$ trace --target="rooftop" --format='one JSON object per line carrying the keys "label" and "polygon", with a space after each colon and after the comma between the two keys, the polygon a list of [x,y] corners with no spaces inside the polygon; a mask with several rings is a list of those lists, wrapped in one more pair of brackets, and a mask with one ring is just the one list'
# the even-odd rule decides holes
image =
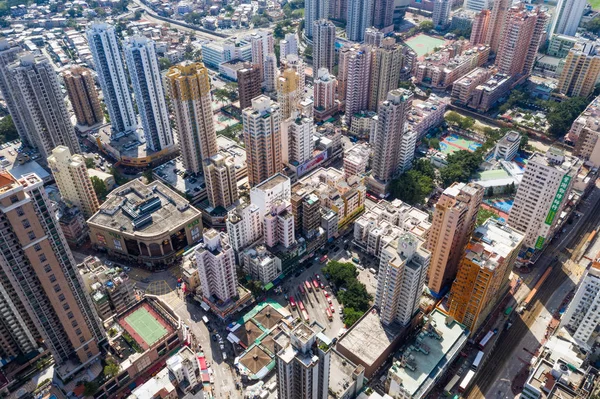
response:
{"label": "rooftop", "polygon": [[111,230],[125,231],[130,234],[134,232],[139,235],[155,235],[192,221],[201,215],[198,210],[190,206],[188,201],[181,197],[160,181],[153,182],[146,186],[138,178],[119,187],[111,192],[106,200],[101,206],[99,211],[90,218],[88,222]]}
{"label": "rooftop", "polygon": [[354,374],[358,367],[364,370],[363,366],[357,366],[344,357],[336,351],[332,349],[330,358],[329,390],[336,394],[334,395],[330,394],[329,398],[339,398],[354,381]]}
{"label": "rooftop", "polygon": [[484,267],[494,270],[497,265],[507,259],[514,250],[521,244],[524,238],[524,234],[497,220],[490,218],[482,225],[476,228],[473,234],[471,241],[467,246],[465,253],[465,257]]}
{"label": "rooftop", "polygon": [[268,179],[262,182],[253,188],[253,189],[262,190],[269,190],[275,188],[277,185],[285,183],[285,182],[290,180],[289,178],[279,172]]}
{"label": "rooftop", "polygon": [[428,317],[429,319],[414,340],[404,346],[398,354],[402,360],[395,361],[389,372],[397,375],[402,381],[403,389],[412,397],[424,397],[432,386],[438,375],[445,372],[445,367],[449,364],[449,360],[467,343],[469,331],[463,325],[436,309]]}
{"label": "rooftop", "polygon": [[541,358],[529,376],[524,387],[524,391],[532,390],[537,392],[542,399],[575,399],[577,397],[577,388],[581,385],[584,380],[585,374],[581,371],[562,360],[558,360],[554,365],[551,361]]}
{"label": "rooftop", "polygon": [[140,399],[160,397],[164,397],[168,394],[174,392],[176,389],[173,383],[175,379],[171,379],[170,371],[165,367],[149,380],[137,388],[136,387],[128,398],[131,399]]}

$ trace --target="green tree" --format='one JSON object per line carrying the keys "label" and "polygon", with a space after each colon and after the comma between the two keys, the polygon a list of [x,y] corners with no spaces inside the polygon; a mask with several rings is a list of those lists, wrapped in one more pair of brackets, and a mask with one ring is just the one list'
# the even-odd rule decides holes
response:
{"label": "green tree", "polygon": [[445,121],[450,124],[452,125],[459,126],[462,122],[462,116],[456,112],[454,111],[449,111],[445,116]]}
{"label": "green tree", "polygon": [[390,191],[392,196],[412,205],[423,203],[426,196],[430,194],[434,187],[433,182],[433,178],[422,173],[417,170],[413,169],[401,175],[390,183]]}
{"label": "green tree", "polygon": [[597,17],[593,19],[584,24],[584,28],[589,31],[597,35],[600,34],[600,17]]}
{"label": "green tree", "polygon": [[304,17],[304,9],[296,9],[298,10],[294,10],[291,15],[292,17],[292,19],[299,19]]}
{"label": "green tree", "polygon": [[9,114],[0,120],[0,145],[14,140],[20,137],[19,136],[11,116]]}
{"label": "green tree", "polygon": [[322,272],[329,275],[329,280],[339,287],[344,286],[355,280],[358,275],[356,267],[351,263],[347,262],[329,261],[327,265],[322,269]]}
{"label": "green tree", "polygon": [[111,359],[112,360],[108,360],[106,366],[105,366],[103,371],[105,376],[109,378],[115,377],[119,372],[120,371],[120,367],[119,366],[115,361]]}
{"label": "green tree", "polygon": [[440,146],[440,140],[436,138],[432,138],[429,142],[430,149],[431,148],[432,148],[436,150],[439,150]]}
{"label": "green tree", "polygon": [[88,381],[84,382],[84,388],[83,395],[86,396],[93,396],[98,390],[99,386],[96,382],[92,381],[93,382],[86,382]]}
{"label": "green tree", "polygon": [[256,280],[251,280],[247,283],[246,287],[252,294],[255,298],[261,297],[264,292],[263,284],[260,281]]}
{"label": "green tree", "polygon": [[307,58],[312,59],[313,55],[313,47],[311,45],[307,45],[304,51],[304,53],[303,55]]}
{"label": "green tree", "polygon": [[519,150],[525,150],[529,145],[529,140],[528,135],[524,133],[521,137],[519,146]]}
{"label": "green tree", "polygon": [[476,225],[477,226],[481,226],[484,222],[490,218],[498,219],[498,214],[492,210],[481,207],[480,207],[477,214]]}
{"label": "green tree", "polygon": [[169,68],[172,64],[169,59],[165,57],[161,57],[158,61],[159,61],[159,66],[160,70],[165,70]]}
{"label": "green tree", "polygon": [[344,305],[344,307],[349,307],[357,310],[363,312],[367,311],[370,307],[370,301],[372,300],[372,296],[367,292],[365,285],[355,278],[350,282],[346,285],[346,291],[339,291],[337,295],[340,300]]}
{"label": "green tree", "polygon": [[352,308],[344,308],[343,311],[344,323],[346,328],[349,328],[353,325],[361,318],[364,313],[356,310]]}
{"label": "green tree", "polygon": [[432,179],[435,179],[435,169],[429,160],[424,158],[420,158],[414,163],[413,168],[416,171]]}
{"label": "green tree", "polygon": [[277,39],[283,39],[285,35],[283,25],[280,21],[275,27],[273,31],[274,38]]}
{"label": "green tree", "polygon": [[155,180],[154,179],[154,178],[152,169],[146,169],[142,174],[142,175],[145,179],[147,184]]}
{"label": "green tree", "polygon": [[103,180],[96,176],[92,176],[90,180],[91,180],[93,188],[98,198],[104,198],[107,194],[108,190],[107,190],[105,182]]}
{"label": "green tree", "polygon": [[134,20],[138,21],[139,20],[140,20],[143,15],[144,10],[139,9],[135,11],[134,16]]}
{"label": "green tree", "polygon": [[95,167],[95,162],[93,158],[90,158],[86,157],[85,160],[86,167],[87,169],[91,169]]}
{"label": "green tree", "polygon": [[546,101],[545,105],[548,110],[547,117],[547,121],[550,126],[548,132],[555,138],[561,137],[568,132],[573,122],[582,111],[586,108],[590,101],[583,97],[571,97],[559,103],[551,101]]}
{"label": "green tree", "polygon": [[426,20],[421,22],[420,22],[418,26],[421,31],[428,31],[432,30],[434,26],[432,21],[430,20]]}

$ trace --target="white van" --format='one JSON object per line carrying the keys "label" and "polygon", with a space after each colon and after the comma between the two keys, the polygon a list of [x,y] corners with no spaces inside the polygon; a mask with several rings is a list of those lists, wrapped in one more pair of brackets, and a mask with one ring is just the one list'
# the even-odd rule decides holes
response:
{"label": "white van", "polygon": [[225,352],[222,352],[222,357],[224,361],[227,360],[227,356]]}
{"label": "white van", "polygon": [[205,316],[203,316],[202,319],[205,324],[208,325],[209,321],[207,317]]}

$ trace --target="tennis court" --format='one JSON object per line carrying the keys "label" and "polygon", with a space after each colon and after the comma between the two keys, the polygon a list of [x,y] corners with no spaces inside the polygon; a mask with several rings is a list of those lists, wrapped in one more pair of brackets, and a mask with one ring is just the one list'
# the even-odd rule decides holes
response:
{"label": "tennis court", "polygon": [[440,150],[446,154],[450,154],[460,150],[465,150],[473,152],[478,148],[482,146],[482,144],[473,140],[471,140],[456,134],[451,134],[443,139],[440,143]]}
{"label": "tennis court", "polygon": [[420,57],[428,53],[432,52],[434,48],[439,47],[445,44],[445,40],[440,39],[423,34],[419,34],[406,40],[405,43],[410,47],[416,52],[418,57]]}
{"label": "tennis court", "polygon": [[144,307],[137,310],[124,319],[146,343],[149,346],[151,346],[167,333],[167,329]]}

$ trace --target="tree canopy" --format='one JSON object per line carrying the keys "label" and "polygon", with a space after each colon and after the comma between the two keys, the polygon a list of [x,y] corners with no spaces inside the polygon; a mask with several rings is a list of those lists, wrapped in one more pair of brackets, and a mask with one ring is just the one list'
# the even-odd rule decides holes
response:
{"label": "tree canopy", "polygon": [[322,270],[324,274],[328,274],[328,278],[335,286],[345,288],[345,291],[339,290],[337,294],[338,300],[343,304],[344,308],[343,314],[345,323],[347,328],[354,324],[370,307],[372,296],[368,293],[364,284],[357,280],[358,273],[356,267],[351,263],[346,262],[330,261]]}
{"label": "tree canopy", "polygon": [[96,176],[92,176],[91,178],[92,186],[98,198],[105,198],[108,192],[105,182],[103,180]]}
{"label": "tree canopy", "polygon": [[11,116],[9,114],[0,120],[0,144],[6,143],[19,138],[18,133]]}

